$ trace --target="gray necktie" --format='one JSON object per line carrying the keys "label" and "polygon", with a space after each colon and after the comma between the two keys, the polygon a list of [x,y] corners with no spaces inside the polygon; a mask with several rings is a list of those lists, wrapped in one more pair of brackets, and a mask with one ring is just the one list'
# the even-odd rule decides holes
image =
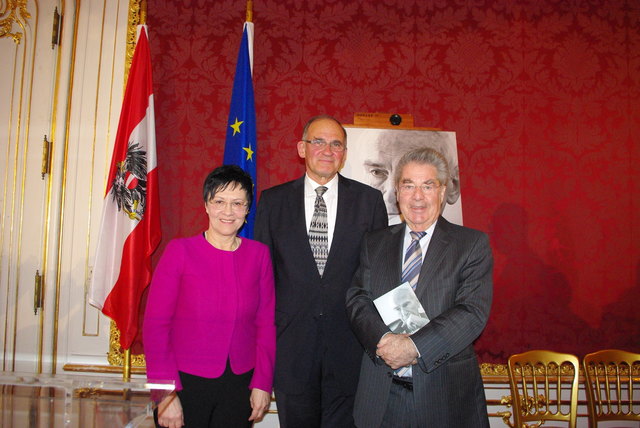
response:
{"label": "gray necktie", "polygon": [[319,186],[315,191],[317,195],[314,205],[314,212],[312,218],[308,235],[310,244],[316,263],[320,275],[322,276],[324,271],[328,255],[328,233],[327,210],[326,205],[323,198],[323,194],[327,191],[327,187],[323,186]]}
{"label": "gray necktie", "polygon": [[[402,282],[408,282],[412,287],[415,290],[417,284],[422,263],[422,253],[420,244],[420,240],[427,232],[415,232],[411,231],[410,233],[412,240],[407,249],[404,260],[402,271]],[[412,366],[402,367],[396,370],[395,371],[395,375],[403,377],[412,377]]]}

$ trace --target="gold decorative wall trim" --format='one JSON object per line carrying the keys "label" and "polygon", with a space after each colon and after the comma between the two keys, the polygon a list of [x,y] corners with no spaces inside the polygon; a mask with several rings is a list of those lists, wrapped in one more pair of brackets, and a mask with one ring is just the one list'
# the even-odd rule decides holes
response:
{"label": "gold decorative wall trim", "polygon": [[[74,84],[76,75],[76,60],[78,40],[78,33],[81,5],[81,0],[77,0],[75,6],[70,8],[68,12],[64,1],[60,4],[63,17],[67,14],[66,22],[70,23],[71,28],[66,30],[72,32],[70,52],[68,77],[68,84],[66,96],[64,96],[64,105],[59,108],[64,110],[64,115],[62,120],[64,137],[60,154],[60,161],[52,161],[52,165],[60,163],[60,188],[59,201],[57,207],[59,214],[56,227],[59,232],[65,229],[67,182],[72,109],[73,105]],[[63,242],[62,235],[58,235],[57,244],[55,251],[56,271],[54,299],[54,322],[51,348],[52,368],[52,374],[56,374],[57,370],[60,302],[62,290],[62,282],[61,278],[63,270],[62,265]],[[54,89],[54,102],[51,123],[51,136],[57,135],[58,117],[58,92],[62,86],[61,74],[63,55],[59,46],[56,61],[56,77]],[[52,174],[49,174],[47,191],[50,198],[53,187]],[[47,204],[47,216],[51,209],[50,202]],[[56,144],[54,139],[54,148]]]}
{"label": "gold decorative wall trim", "polygon": [[30,13],[27,10],[27,0],[7,0],[5,6],[5,10],[1,12],[3,16],[0,20],[0,38],[7,37],[11,37],[16,44],[19,44],[22,38],[23,33],[19,31],[12,31],[14,24],[24,28],[27,22],[31,17]]}
{"label": "gold decorative wall trim", "polygon": [[[125,366],[124,355],[120,346],[120,333],[114,321],[111,321],[110,330],[109,351],[107,355],[107,359],[110,365],[121,366]],[[145,367],[145,359],[144,354],[131,354],[131,367]]]}
{"label": "gold decorative wall trim", "polygon": [[[124,76],[125,74],[124,85],[125,87],[134,52],[137,39],[137,27],[141,22],[141,14],[142,16],[141,6],[142,0],[130,0],[129,3],[128,19],[127,34],[125,67]],[[146,11],[144,13],[146,16]]]}
{"label": "gold decorative wall trim", "polygon": [[[35,25],[29,25],[28,20],[32,19],[31,13],[27,11],[27,0],[10,0],[4,2],[3,8],[0,12],[0,38],[10,38],[14,41],[15,49],[6,48],[3,52],[14,51],[13,56],[6,57],[7,69],[11,68],[11,77],[3,76],[11,83],[10,94],[4,102],[8,106],[6,156],[3,194],[3,218],[1,223],[0,254],[9,261],[6,276],[6,300],[3,342],[2,365],[4,369],[8,369],[7,354],[11,355],[11,370],[15,370],[21,322],[19,318],[19,305],[22,297],[29,289],[26,281],[21,280],[23,261],[23,249],[28,254],[30,247],[23,240],[23,232],[25,228],[25,212],[27,170],[29,147],[29,134],[31,122],[31,101],[33,96],[35,61],[35,49],[37,38],[37,17]],[[34,312],[40,310],[40,324],[33,327],[43,326],[42,309],[34,299]],[[35,352],[37,364],[41,364],[42,350],[40,346]],[[5,232],[5,217],[8,222],[7,247],[4,242]],[[36,338],[38,345],[42,342],[42,328]],[[14,26],[19,26],[20,31],[12,31]],[[38,266],[33,269],[34,275],[38,270]],[[34,280],[34,297],[36,285]],[[7,249],[7,254],[1,254]]]}
{"label": "gold decorative wall trim", "polygon": [[508,368],[506,364],[499,364],[481,363],[480,368],[481,374],[484,379],[491,379],[495,381],[501,382],[505,380],[508,382]]}

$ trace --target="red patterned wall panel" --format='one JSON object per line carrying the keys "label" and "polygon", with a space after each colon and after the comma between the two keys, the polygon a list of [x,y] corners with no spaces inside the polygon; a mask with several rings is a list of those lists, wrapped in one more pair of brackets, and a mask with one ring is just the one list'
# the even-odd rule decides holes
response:
{"label": "red patterned wall panel", "polygon": [[[301,176],[304,168],[294,149],[306,119],[324,111],[352,124],[354,112],[388,112],[413,113],[416,126],[436,127],[457,132],[465,225],[490,232],[495,259],[494,310],[477,347],[483,362],[504,362],[509,354],[532,348],[548,348],[580,354],[605,347],[619,347],[640,352],[639,158],[640,110],[640,3],[633,1],[496,1],[390,0],[368,1],[330,0],[254,0],[254,81],[258,136],[258,190]],[[238,0],[210,1],[150,0],[148,18],[154,73],[164,247],[170,238],[196,233],[206,226],[200,186],[207,172],[221,163],[233,75],[246,4]]]}

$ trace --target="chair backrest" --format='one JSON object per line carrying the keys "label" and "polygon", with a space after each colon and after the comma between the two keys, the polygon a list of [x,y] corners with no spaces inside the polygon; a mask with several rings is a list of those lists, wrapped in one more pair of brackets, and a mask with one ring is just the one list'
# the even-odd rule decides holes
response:
{"label": "chair backrest", "polygon": [[585,374],[585,388],[587,392],[590,427],[597,428],[598,422],[617,420],[640,421],[640,354],[631,353],[625,351],[609,349],[587,354],[582,361]]}
{"label": "chair backrest", "polygon": [[534,350],[513,355],[508,360],[508,367],[514,414],[514,426],[518,428],[539,426],[547,421],[565,421],[570,428],[576,428],[579,375],[579,360],[575,355],[543,350]]}

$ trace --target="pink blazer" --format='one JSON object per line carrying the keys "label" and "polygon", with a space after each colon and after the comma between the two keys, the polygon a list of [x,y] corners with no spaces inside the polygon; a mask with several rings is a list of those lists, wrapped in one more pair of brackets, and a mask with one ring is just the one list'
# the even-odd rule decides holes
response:
{"label": "pink blazer", "polygon": [[238,249],[232,252],[213,248],[201,234],[192,237],[172,240],[168,245],[155,270],[151,284],[144,318],[143,337],[148,379],[176,381],[176,390],[182,389],[178,371],[209,378],[222,376],[228,359],[233,373],[240,374],[255,369],[249,387],[271,392],[272,387],[275,355],[275,325],[274,321],[275,293],[271,259],[267,247],[256,241],[243,239]]}

